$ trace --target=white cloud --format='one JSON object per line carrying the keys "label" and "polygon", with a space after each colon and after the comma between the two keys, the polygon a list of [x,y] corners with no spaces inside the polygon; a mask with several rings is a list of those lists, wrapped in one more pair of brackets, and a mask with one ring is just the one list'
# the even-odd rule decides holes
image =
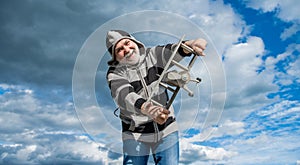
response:
{"label": "white cloud", "polygon": [[121,153],[122,151],[122,146],[116,144],[122,143],[121,142],[121,122],[119,118],[115,116],[114,115],[112,111],[113,111],[111,107],[86,107],[88,108],[81,109],[77,109],[78,118],[79,118],[84,129],[94,140],[101,143],[105,143],[110,146],[116,146],[112,149],[116,152]]}
{"label": "white cloud", "polygon": [[41,164],[45,163],[50,164],[62,164],[67,163],[74,164],[72,163],[79,164],[121,164],[121,155],[117,155],[113,157],[110,156],[110,151],[104,147],[104,144],[96,143],[85,136],[74,132],[52,132],[41,130],[37,131],[31,131],[27,136],[31,135],[34,137],[30,137],[35,140],[29,143],[29,141],[24,141],[22,145],[18,145],[14,144],[3,146],[5,145],[0,145],[0,151],[3,151],[2,158],[2,163],[13,164],[22,164],[26,163]]}
{"label": "white cloud", "polygon": [[247,1],[246,4],[247,6],[257,10],[261,10],[264,12],[272,12],[278,8],[280,9],[276,11],[278,15],[279,18],[285,21],[291,21],[298,20],[299,22],[299,14],[298,10],[299,4],[297,0],[288,0],[290,1],[282,0],[264,1],[255,0],[253,1]]}
{"label": "white cloud", "polygon": [[234,45],[230,48],[229,48],[224,56],[225,56],[225,60],[224,61],[226,70],[226,74],[230,83],[241,83],[241,81],[245,81],[246,80],[236,81],[238,82],[231,81],[230,82],[231,78],[235,78],[235,80],[239,79],[241,75],[243,78],[247,78],[247,80],[252,77],[257,75],[257,71],[260,67],[262,64],[262,60],[261,58],[264,53],[264,44],[261,38],[257,37],[249,37],[247,41],[247,42]]}
{"label": "white cloud", "polygon": [[[276,83],[280,85],[287,86],[300,81],[299,72],[300,68],[299,67],[299,59],[300,45],[298,44],[290,44],[283,53],[279,54],[276,57],[270,56],[265,60],[266,72],[271,72],[277,77],[276,82]],[[284,67],[277,67],[279,66],[277,65],[281,63],[286,63],[288,64]]]}
{"label": "white cloud", "polygon": [[199,134],[194,135],[186,140],[187,141],[191,143],[196,142],[208,141],[214,138],[217,138],[227,136],[236,136],[242,134],[244,131],[245,133],[245,124],[242,122],[238,121],[234,122],[234,121],[227,120],[219,123],[219,125],[213,126],[211,126],[207,128],[203,128]]}
{"label": "white cloud", "polygon": [[251,112],[256,109],[265,105],[270,102],[266,95],[277,90],[277,86],[269,82],[273,81],[274,77],[273,73],[263,69],[264,65],[262,58],[262,56],[265,52],[264,48],[264,44],[261,38],[257,37],[250,36],[245,43],[240,43],[236,44],[229,48],[224,56],[224,62],[226,74],[227,82],[227,92],[226,109],[223,114],[224,119],[230,119],[234,121],[240,121],[246,117]]}
{"label": "white cloud", "polygon": [[245,131],[244,127],[244,123],[242,122],[238,122],[240,121],[235,122],[228,120],[224,121],[226,122],[220,124],[219,126],[214,129],[216,130],[212,133],[212,137],[210,138],[215,137],[220,137],[228,135],[238,135],[244,132]]}
{"label": "white cloud", "polygon": [[[193,12],[194,16],[191,20],[197,24],[200,28],[204,30],[213,42],[214,45],[219,52],[219,53],[223,54],[227,48],[231,46],[234,43],[238,41],[238,39],[243,37],[248,34],[248,28],[245,23],[240,16],[236,14],[232,8],[228,5],[224,5],[223,1],[219,1],[209,2],[209,5],[204,7],[206,8],[205,12],[201,12],[198,7],[203,5],[199,0],[199,5],[195,5],[191,3],[188,4],[194,9]],[[181,12],[185,14],[185,11]]]}
{"label": "white cloud", "polygon": [[277,63],[283,60],[288,56],[291,55],[287,52],[280,54],[275,57],[271,56],[268,56],[265,61],[266,69],[272,71],[276,71],[273,69],[277,69],[275,68]]}
{"label": "white cloud", "polygon": [[300,23],[299,10],[298,12],[299,6],[299,2],[296,0],[287,0],[289,1],[283,0],[263,1],[256,0],[254,1],[247,1],[246,4],[249,7],[257,10],[261,10],[264,12],[270,12],[274,11],[278,14],[275,15],[280,19],[286,22],[291,22],[294,24],[293,25],[284,30],[284,31],[281,35],[281,39],[285,40],[286,39],[292,36],[297,33],[300,29]]}
{"label": "white cloud", "polygon": [[246,3],[248,6],[249,7],[250,7],[257,10],[260,9],[264,11],[264,12],[268,12],[273,11],[277,6],[278,8],[279,2],[280,0],[267,1],[262,1],[255,0],[251,1],[246,1]]}
{"label": "white cloud", "polygon": [[[233,152],[237,152],[240,154],[227,161],[230,163],[239,162],[238,164],[266,164],[271,163],[271,164],[275,163],[284,164],[293,164],[297,159],[298,155],[297,155],[299,144],[298,140],[299,136],[295,135],[276,136],[270,136],[263,133],[253,138],[236,140],[231,144],[225,147]],[[293,152],[287,152],[289,151],[295,151]]]}
{"label": "white cloud", "polygon": [[[24,129],[30,129],[38,127],[44,127],[52,129],[58,129],[75,128],[79,128],[79,124],[78,120],[74,114],[73,107],[68,101],[65,105],[54,104],[50,104],[42,101],[36,98],[34,91],[20,86],[10,86],[9,91],[0,96],[0,106],[3,115],[1,115],[0,120],[0,129],[7,132],[11,132],[20,131]],[[4,84],[0,86],[5,86]]]}
{"label": "white cloud", "polygon": [[[293,127],[297,126],[297,121],[300,117],[300,113],[299,115],[300,109],[300,103],[297,101],[282,100],[282,101],[273,104],[257,112],[257,115],[258,119],[255,119],[257,123],[259,119],[260,118],[267,119],[268,122],[261,122],[256,124],[261,124],[260,127],[254,128],[255,130],[264,129],[264,127],[269,127],[272,131],[272,127],[273,128],[277,129],[271,132],[269,133],[271,134],[281,136],[286,134],[286,132],[290,132]],[[281,125],[282,127],[278,129]],[[293,132],[290,133],[293,134]]]}
{"label": "white cloud", "polygon": [[298,32],[300,28],[300,24],[294,24],[288,28],[285,29],[280,36],[280,37],[282,40],[286,40],[288,38],[292,36]]}
{"label": "white cloud", "polygon": [[23,162],[27,161],[30,155],[30,153],[35,152],[37,148],[37,146],[35,145],[28,145],[30,146],[25,146],[25,148],[18,150],[16,154],[16,158],[20,161]]}
{"label": "white cloud", "polygon": [[255,111],[244,120],[245,128],[244,132],[237,136],[233,136],[230,138],[217,138],[212,141],[217,142],[226,150],[232,152],[237,152],[238,154],[225,162],[228,164],[242,164],[267,164],[271,163],[288,164],[293,164],[297,160],[298,156],[300,143],[297,139],[299,139],[299,130],[298,121],[300,117],[299,114],[299,101],[291,101],[283,100],[261,109]]}
{"label": "white cloud", "polygon": [[289,64],[286,69],[288,75],[292,76],[292,80],[294,80],[299,83],[300,81],[300,55],[299,57],[300,53],[300,44],[294,44],[296,45],[292,45],[288,48],[287,52],[289,52],[292,57],[292,55],[293,51],[295,53],[295,57],[297,58],[296,60],[290,63]]}
{"label": "white cloud", "polygon": [[180,140],[181,158],[183,158],[179,161],[184,164],[198,164],[210,162],[217,161],[221,161],[226,160],[238,154],[235,152],[227,151],[223,148],[216,148],[198,145],[191,143],[189,139],[182,139]]}
{"label": "white cloud", "polygon": [[[1,141],[0,145],[1,161],[0,163],[9,164],[40,163],[46,162],[49,163],[87,163],[104,164],[108,163],[113,164],[119,164],[121,160],[119,148],[113,149],[111,145],[97,141],[96,143],[87,137],[81,128],[78,118],[76,118],[73,105],[68,102],[64,105],[46,104],[35,96],[35,91],[24,88],[26,87],[1,84],[0,88],[8,90],[0,96],[0,106],[2,115],[0,117],[0,127],[1,133],[0,137]],[[99,128],[103,133],[112,131],[109,127],[106,127],[105,123],[108,124],[106,120],[100,120],[102,122]],[[108,137],[109,143],[115,142],[119,140],[117,135]],[[112,158],[110,150],[116,152]]]}
{"label": "white cloud", "polygon": [[[278,109],[277,112],[271,115],[270,118],[276,119],[281,118],[283,118],[287,116],[291,116],[295,114],[299,114],[300,110],[300,105],[296,105],[296,107],[294,107],[287,109]],[[282,121],[282,123],[286,123],[286,121]],[[298,115],[295,116],[296,118],[300,116]],[[288,119],[286,120],[290,122]]]}

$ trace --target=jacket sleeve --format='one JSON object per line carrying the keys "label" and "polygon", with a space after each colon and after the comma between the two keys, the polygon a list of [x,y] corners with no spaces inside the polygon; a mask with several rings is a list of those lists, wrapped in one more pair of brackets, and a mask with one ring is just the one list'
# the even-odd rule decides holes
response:
{"label": "jacket sleeve", "polygon": [[119,73],[115,73],[111,71],[109,71],[107,75],[107,80],[111,91],[111,95],[113,98],[115,102],[120,108],[121,109],[125,109],[128,111],[135,113],[140,111],[142,104],[147,101],[135,92],[133,87],[129,82],[126,77]]}
{"label": "jacket sleeve", "polygon": [[[161,46],[157,46],[152,49],[152,53],[150,54],[153,54],[157,60],[157,62],[158,66],[163,67],[164,69],[164,67],[171,57],[171,56],[177,45],[178,44],[166,44],[168,45]],[[174,58],[174,60],[178,62],[182,60],[185,57],[191,56],[191,53],[188,54],[184,53],[182,46],[181,48],[180,46]],[[171,65],[172,67],[172,64]]]}

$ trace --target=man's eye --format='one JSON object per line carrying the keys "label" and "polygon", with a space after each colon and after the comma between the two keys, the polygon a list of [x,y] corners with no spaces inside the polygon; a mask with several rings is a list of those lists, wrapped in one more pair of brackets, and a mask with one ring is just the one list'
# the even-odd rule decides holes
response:
{"label": "man's eye", "polygon": [[119,49],[116,50],[117,53],[121,51],[120,47]]}
{"label": "man's eye", "polygon": [[125,45],[129,45],[130,41],[126,41],[125,44]]}

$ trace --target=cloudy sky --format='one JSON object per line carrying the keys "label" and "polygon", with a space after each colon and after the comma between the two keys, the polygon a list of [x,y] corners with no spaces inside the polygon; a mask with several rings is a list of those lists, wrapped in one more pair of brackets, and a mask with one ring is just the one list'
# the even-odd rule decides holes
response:
{"label": "cloudy sky", "polygon": [[106,63],[109,58],[104,45],[106,29],[115,28],[128,30],[148,46],[176,42],[184,33],[188,39],[202,37],[208,40],[207,56],[198,60],[192,71],[193,76],[201,77],[203,81],[197,86],[192,84],[190,88],[195,92],[195,97],[189,98],[183,90],[174,102],[180,129],[180,164],[300,164],[300,98],[299,94],[300,72],[300,25],[299,4],[298,0],[242,1],[217,0],[157,1],[129,1],[121,2],[117,0],[106,1],[98,0],[83,1],[79,0],[2,0],[0,4],[0,56],[0,164],[118,164],[122,161],[119,120],[112,114],[116,106],[112,100],[105,81]]}

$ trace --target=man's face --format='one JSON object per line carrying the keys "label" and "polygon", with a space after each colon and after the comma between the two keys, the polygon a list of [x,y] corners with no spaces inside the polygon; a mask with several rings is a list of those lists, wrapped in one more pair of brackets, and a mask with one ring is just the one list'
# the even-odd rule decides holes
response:
{"label": "man's face", "polygon": [[126,64],[133,65],[138,63],[140,58],[139,49],[137,44],[133,41],[129,39],[122,39],[116,44],[115,49],[115,57],[117,61],[121,64]]}

